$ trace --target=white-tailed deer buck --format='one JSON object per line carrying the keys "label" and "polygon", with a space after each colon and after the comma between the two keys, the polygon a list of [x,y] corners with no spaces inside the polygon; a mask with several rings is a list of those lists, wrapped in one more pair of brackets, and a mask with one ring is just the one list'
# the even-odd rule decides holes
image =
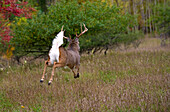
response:
{"label": "white-tailed deer buck", "polygon": [[[43,82],[45,77],[45,73],[47,68],[47,66],[49,66],[53,65],[52,70],[51,78],[50,79],[48,83],[49,86],[52,82],[54,74],[55,68],[67,66],[71,69],[74,75],[74,78],[78,78],[79,76],[80,59],[79,50],[80,50],[79,43],[79,37],[83,34],[88,31],[88,30],[85,25],[86,24],[83,24],[85,29],[84,30],[83,32],[82,29],[82,25],[81,28],[81,32],[78,36],[76,32],[76,37],[77,38],[73,39],[72,40],[70,35],[69,38],[64,36],[64,38],[68,40],[69,42],[69,44],[66,50],[64,47],[60,46],[59,49],[59,61],[57,62],[51,63],[49,54],[48,56],[48,60],[45,61],[45,64],[43,74],[41,79],[40,82]],[[77,74],[75,73],[74,68],[78,69],[77,70]],[[63,26],[61,30],[62,32],[63,30]]]}

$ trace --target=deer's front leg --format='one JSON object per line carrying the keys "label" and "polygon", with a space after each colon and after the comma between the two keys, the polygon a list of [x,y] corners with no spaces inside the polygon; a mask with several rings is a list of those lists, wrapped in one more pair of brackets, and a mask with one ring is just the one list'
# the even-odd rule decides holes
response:
{"label": "deer's front leg", "polygon": [[52,82],[54,74],[55,68],[55,66],[53,65],[51,77],[48,83],[49,86]]}
{"label": "deer's front leg", "polygon": [[76,66],[77,70],[77,78],[79,78],[79,69],[80,65],[78,65]]}
{"label": "deer's front leg", "polygon": [[60,67],[66,66],[64,65],[66,64],[54,62],[54,65],[53,65],[51,77],[48,83],[49,86],[51,83],[52,83],[54,74],[55,68]]}
{"label": "deer's front leg", "polygon": [[40,82],[43,82],[44,80],[46,70],[48,65],[48,61],[45,61],[45,64],[43,74],[41,79]]}

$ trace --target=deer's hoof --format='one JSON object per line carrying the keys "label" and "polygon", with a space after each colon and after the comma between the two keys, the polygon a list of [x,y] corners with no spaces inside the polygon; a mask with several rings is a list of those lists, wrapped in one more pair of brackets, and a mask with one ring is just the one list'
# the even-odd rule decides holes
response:
{"label": "deer's hoof", "polygon": [[42,83],[44,80],[45,79],[41,79],[40,82]]}
{"label": "deer's hoof", "polygon": [[77,78],[79,78],[79,73],[77,73]]}
{"label": "deer's hoof", "polygon": [[48,85],[51,85],[52,81],[50,81],[49,80]]}
{"label": "deer's hoof", "polygon": [[77,78],[77,76],[74,76],[74,78]]}
{"label": "deer's hoof", "polygon": [[76,77],[75,75],[74,78],[79,78],[79,74],[78,72]]}

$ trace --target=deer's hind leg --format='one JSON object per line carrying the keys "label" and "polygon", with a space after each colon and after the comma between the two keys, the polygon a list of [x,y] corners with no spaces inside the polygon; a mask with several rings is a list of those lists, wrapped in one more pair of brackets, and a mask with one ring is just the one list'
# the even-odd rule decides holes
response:
{"label": "deer's hind leg", "polygon": [[45,61],[45,64],[43,74],[41,79],[40,82],[43,82],[45,77],[45,73],[48,65],[48,61],[49,60]]}
{"label": "deer's hind leg", "polygon": [[54,74],[56,68],[60,67],[64,67],[66,65],[64,63],[60,63],[54,62],[54,65],[53,65],[51,77],[48,83],[49,86],[51,83],[52,83]]}

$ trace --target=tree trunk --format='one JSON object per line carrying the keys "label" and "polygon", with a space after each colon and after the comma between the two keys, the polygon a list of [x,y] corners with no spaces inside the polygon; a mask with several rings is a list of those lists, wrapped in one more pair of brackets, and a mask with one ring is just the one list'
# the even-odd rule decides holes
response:
{"label": "tree trunk", "polygon": [[37,0],[38,5],[41,7],[41,11],[46,12],[47,12],[47,5],[46,7],[47,3],[46,0]]}
{"label": "tree trunk", "polygon": [[150,6],[150,0],[148,0],[148,6],[149,18],[149,22],[150,34],[152,32],[152,28],[151,19],[151,10],[149,4]]}
{"label": "tree trunk", "polygon": [[130,12],[131,15],[134,15],[133,4],[133,0],[129,0],[129,4]]}
{"label": "tree trunk", "polygon": [[[136,15],[137,11],[136,5],[136,1],[134,0],[133,1],[133,10],[134,14],[132,15]],[[134,27],[134,32],[136,32],[137,28],[136,24]],[[136,19],[135,21],[137,21]]]}
{"label": "tree trunk", "polygon": [[113,1],[114,0],[111,0],[112,6],[114,4]]}
{"label": "tree trunk", "polygon": [[[146,20],[148,19],[147,8],[147,3],[145,3],[145,17],[146,15],[145,20],[145,25],[146,35],[148,32],[148,25]],[[145,2],[146,2],[146,1],[145,0]]]}
{"label": "tree trunk", "polygon": [[144,9],[144,5],[143,0],[141,0],[141,4],[140,2],[141,6],[141,10],[140,8],[141,12],[142,20],[142,26],[141,26],[144,33],[145,31],[145,27],[144,23],[145,25],[145,20]]}
{"label": "tree trunk", "polygon": [[[118,0],[115,0],[117,5],[118,8],[119,6]],[[113,1],[114,0],[112,0],[112,1]]]}
{"label": "tree trunk", "polygon": [[[134,15],[133,4],[133,0],[129,0],[129,13],[132,15]],[[134,27],[130,28],[131,32],[133,32],[133,28]]]}
{"label": "tree trunk", "polygon": [[[154,27],[156,32],[157,32],[157,28],[156,23],[154,23]],[[156,8],[154,8],[154,14],[153,12],[154,16],[155,18],[156,12]],[[154,1],[154,5],[156,6],[157,5],[157,1],[155,0]]]}

